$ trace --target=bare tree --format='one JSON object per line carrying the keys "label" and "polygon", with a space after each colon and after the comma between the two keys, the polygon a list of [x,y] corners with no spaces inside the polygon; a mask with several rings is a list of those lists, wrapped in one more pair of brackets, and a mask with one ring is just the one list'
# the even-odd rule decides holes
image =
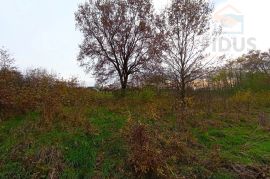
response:
{"label": "bare tree", "polygon": [[259,50],[252,50],[247,53],[249,54],[246,54],[241,57],[242,61],[242,65],[244,69],[252,73],[258,72],[265,73],[263,74],[269,75],[270,73],[270,50],[266,51],[267,52],[262,52]]}
{"label": "bare tree", "polygon": [[14,68],[13,66],[14,62],[14,58],[12,58],[8,51],[9,50],[7,50],[4,48],[0,48],[0,70],[9,70]]}
{"label": "bare tree", "polygon": [[83,33],[84,39],[80,47],[80,53],[78,57],[81,66],[86,67],[88,72],[93,70],[98,83],[102,83],[111,82],[112,79],[118,78],[122,89],[126,89],[130,76],[140,72],[147,64],[153,60],[155,55],[160,52],[158,40],[159,36],[155,27],[155,19],[153,13],[153,7],[150,0],[101,0],[99,1],[89,1],[84,4],[80,5],[78,10],[75,14],[77,26],[82,33]]}
{"label": "bare tree", "polygon": [[210,44],[212,35],[210,25],[211,19],[211,15],[213,8],[209,3],[204,0],[172,0],[170,7],[166,9],[163,16],[165,20],[165,28],[166,30],[168,47],[163,55],[163,58],[167,68],[169,75],[174,83],[180,95],[182,105],[185,105],[186,91],[187,86],[192,82],[202,76],[203,69],[208,64],[204,61],[207,57],[206,50]]}

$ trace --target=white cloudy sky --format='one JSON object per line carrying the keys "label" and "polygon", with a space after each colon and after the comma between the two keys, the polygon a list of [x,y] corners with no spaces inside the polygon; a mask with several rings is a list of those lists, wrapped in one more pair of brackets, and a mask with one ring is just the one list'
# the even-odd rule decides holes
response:
{"label": "white cloudy sky", "polygon": [[[76,61],[76,57],[78,53],[78,45],[81,40],[81,33],[75,29],[74,13],[77,9],[77,5],[84,0],[0,0],[0,46],[6,46],[16,59],[16,66],[22,70],[29,68],[41,67],[57,73],[64,78],[68,78],[72,76],[77,76],[81,80],[85,81],[89,85],[94,85],[94,78],[85,74]],[[244,32],[241,36],[247,39],[252,37],[256,38],[256,45],[258,49],[266,49],[270,48],[270,25],[268,24],[270,1],[268,0],[213,0],[217,10],[230,4],[241,12],[244,17]],[[170,0],[153,0],[157,9],[162,9]]]}

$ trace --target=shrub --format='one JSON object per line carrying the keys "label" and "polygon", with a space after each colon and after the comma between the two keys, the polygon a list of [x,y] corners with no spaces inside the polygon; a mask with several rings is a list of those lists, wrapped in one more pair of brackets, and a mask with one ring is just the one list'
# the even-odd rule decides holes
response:
{"label": "shrub", "polygon": [[235,95],[230,98],[231,105],[235,108],[234,109],[240,112],[241,110],[245,110],[249,112],[250,112],[250,110],[252,106],[251,106],[254,100],[254,98],[252,93],[249,89],[248,91],[240,91],[235,94]]}
{"label": "shrub", "polygon": [[139,177],[156,178],[161,176],[165,176],[165,161],[162,155],[162,151],[158,149],[153,138],[145,125],[139,123],[135,123],[130,125],[128,131],[129,131],[127,137],[128,137],[129,155],[128,160],[131,167],[136,176]]}
{"label": "shrub", "polygon": [[6,116],[13,114],[11,113],[16,113],[17,109],[17,103],[16,98],[18,95],[18,93],[17,93],[20,88],[19,84],[22,77],[20,73],[14,70],[3,69],[1,70],[0,71],[0,113],[3,117]]}
{"label": "shrub", "polygon": [[156,93],[155,92],[154,90],[149,87],[145,87],[147,88],[143,88],[142,91],[139,92],[139,99],[145,101],[149,101],[153,100],[153,97],[154,99]]}

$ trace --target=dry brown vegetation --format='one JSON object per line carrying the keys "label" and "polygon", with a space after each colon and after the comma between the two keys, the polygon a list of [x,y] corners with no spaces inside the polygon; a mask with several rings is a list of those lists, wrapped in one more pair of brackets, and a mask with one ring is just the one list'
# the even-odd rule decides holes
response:
{"label": "dry brown vegetation", "polygon": [[[253,92],[246,90],[229,91],[220,93],[213,89],[211,93],[206,89],[190,91],[184,116],[179,114],[179,103],[178,98],[174,98],[174,92],[170,89],[159,91],[152,87],[148,87],[136,91],[132,90],[126,92],[126,96],[117,95],[122,92],[98,92],[85,88],[79,87],[74,80],[68,81],[62,81],[40,70],[34,70],[24,75],[15,70],[7,71],[1,79],[1,96],[1,109],[2,123],[8,122],[11,116],[26,115],[32,112],[37,112],[38,116],[35,122],[31,119],[26,118],[23,126],[16,129],[13,135],[25,138],[13,146],[8,159],[12,161],[20,161],[28,176],[39,178],[44,176],[55,178],[62,176],[70,166],[65,149],[60,145],[62,139],[47,139],[55,145],[40,145],[34,153],[30,152],[36,144],[38,139],[29,136],[33,131],[39,135],[52,132],[56,129],[74,135],[79,129],[85,136],[105,136],[98,144],[101,151],[96,166],[101,167],[106,158],[106,146],[111,141],[121,140],[124,144],[110,144],[120,148],[125,151],[108,176],[116,177],[116,172],[124,176],[143,178],[176,178],[187,177],[191,178],[210,177],[220,170],[233,176],[249,177],[268,176],[269,161],[266,157],[264,162],[257,162],[253,165],[235,162],[225,156],[224,149],[227,144],[212,142],[208,145],[207,138],[202,138],[201,134],[214,129],[222,130],[231,126],[251,125],[258,126],[269,133],[269,122],[267,110],[261,110],[269,107],[269,91]],[[82,176],[93,170],[90,168],[76,169]],[[125,119],[123,125],[119,129],[114,125],[119,125],[118,116]],[[227,134],[217,133],[215,135],[226,138]],[[106,111],[118,115],[109,117]],[[80,148],[80,142],[76,142],[72,144]],[[105,174],[94,173],[90,175],[102,176]],[[108,133],[113,133],[111,137],[107,138]],[[103,169],[96,168],[95,173]],[[91,122],[91,117],[98,118]],[[113,158],[115,154],[108,154]],[[77,165],[84,165],[83,161]],[[10,177],[14,175],[4,175]],[[89,142],[93,139],[88,138]]]}

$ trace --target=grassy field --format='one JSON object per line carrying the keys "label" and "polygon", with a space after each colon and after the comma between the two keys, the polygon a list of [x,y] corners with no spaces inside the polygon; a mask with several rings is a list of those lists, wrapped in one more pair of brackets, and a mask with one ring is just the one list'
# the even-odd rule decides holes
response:
{"label": "grassy field", "polygon": [[[256,112],[252,116],[242,115],[237,120],[234,114],[225,115],[216,113],[206,118],[202,116],[197,116],[185,123],[184,130],[179,131],[176,126],[176,117],[165,113],[162,118],[155,116],[153,110],[148,114],[143,113],[151,110],[151,103],[140,100],[133,103],[120,104],[111,99],[110,104],[102,104],[88,109],[83,123],[76,122],[70,123],[65,120],[56,120],[51,123],[45,123],[37,112],[15,117],[0,123],[0,178],[107,178],[166,178],[165,176],[172,178],[180,178],[185,176],[189,178],[232,178],[245,177],[244,174],[261,174],[262,178],[269,175],[270,157],[270,131],[257,125]],[[145,126],[152,136],[148,140],[155,140],[153,148],[157,148],[157,154],[163,155],[167,157],[161,168],[157,167],[158,175],[139,175],[134,171],[130,161],[134,157],[127,134],[133,129],[128,125],[132,122]],[[177,141],[172,144],[180,143],[170,156],[165,155],[171,146],[170,140]],[[139,166],[145,165],[144,161],[139,160]],[[172,139],[168,136],[181,136]],[[183,153],[180,158],[177,153]],[[151,160],[157,160],[153,155]]]}

